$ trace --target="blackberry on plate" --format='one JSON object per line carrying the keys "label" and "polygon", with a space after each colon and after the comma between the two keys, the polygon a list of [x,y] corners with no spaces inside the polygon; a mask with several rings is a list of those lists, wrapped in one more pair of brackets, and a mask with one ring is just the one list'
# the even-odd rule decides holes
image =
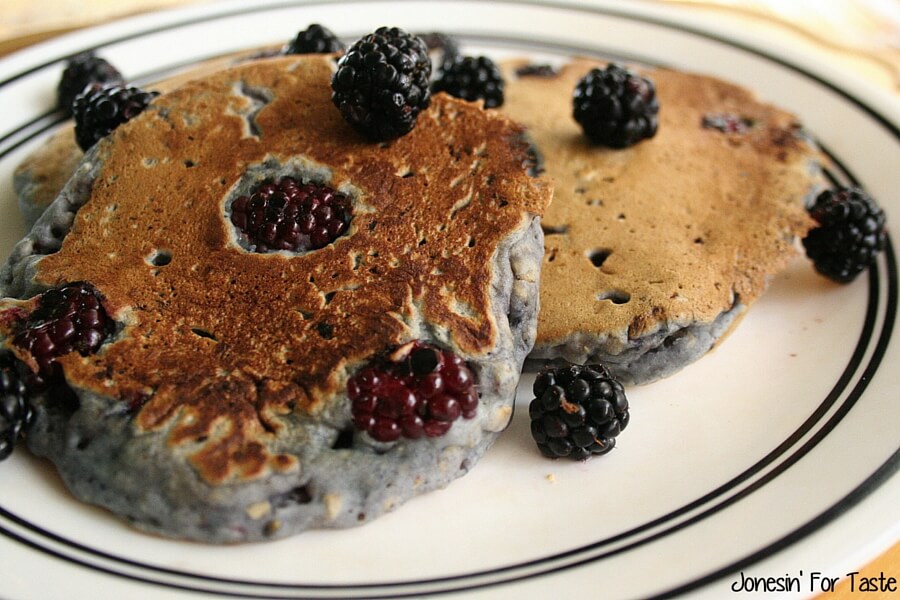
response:
{"label": "blackberry on plate", "polygon": [[445,92],[455,97],[470,101],[483,100],[485,108],[494,108],[502,105],[504,100],[504,81],[500,70],[490,58],[483,56],[474,57],[466,56],[444,62],[435,80],[432,84],[432,92]]}
{"label": "blackberry on plate", "polygon": [[558,71],[551,65],[543,63],[541,64],[530,63],[528,64],[517,68],[515,72],[518,77],[529,77],[550,78],[558,75]]}
{"label": "blackberry on plate", "polygon": [[38,297],[37,306],[23,321],[17,324],[13,343],[31,354],[37,364],[39,370],[28,384],[40,386],[45,384],[57,376],[57,358],[74,351],[84,356],[97,352],[104,341],[114,332],[115,324],[104,309],[100,292],[88,282],[74,282],[46,291]]}
{"label": "blackberry on plate", "polygon": [[86,52],[76,56],[69,60],[61,76],[57,90],[57,98],[58,108],[67,116],[71,116],[73,103],[77,95],[81,93],[90,84],[113,85],[125,85],[125,79],[116,68],[104,58],[97,56],[92,52]]}
{"label": "blackberry on plate", "polygon": [[73,115],[75,119],[75,136],[78,144],[85,152],[102,138],[110,134],[115,128],[140,114],[158,93],[145,91],[137,87],[115,86],[104,87],[94,83],[77,96],[73,104]]}
{"label": "blackberry on plate", "polygon": [[385,141],[401,137],[413,129],[419,113],[430,104],[429,82],[431,75],[431,65],[426,45],[421,39],[398,28],[381,27],[354,43],[339,61],[332,82],[332,100],[346,121],[364,136],[373,141]]}
{"label": "blackberry on plate", "polygon": [[809,231],[803,241],[806,253],[819,273],[839,283],[850,283],[864,270],[874,263],[878,253],[884,248],[886,243],[885,214],[874,199],[860,188],[848,187],[822,191],[808,210],[811,216],[819,225]]}
{"label": "blackberry on plate", "polygon": [[251,250],[259,253],[282,250],[298,252],[321,248],[330,243],[347,231],[352,217],[351,201],[347,196],[327,186],[310,182],[302,183],[291,177],[285,177],[277,182],[263,182],[252,194],[238,197],[231,205],[231,222],[246,239]]}
{"label": "blackberry on plate", "polygon": [[17,367],[17,360],[11,352],[3,349],[0,353],[0,460],[6,459],[14,449],[16,441],[21,433],[29,427],[33,418],[33,410],[31,404],[26,395],[26,387],[19,375]]}
{"label": "blackberry on plate", "polygon": [[604,69],[594,68],[577,83],[573,95],[573,117],[581,126],[586,136],[596,144],[616,148],[624,148],[655,135],[657,130],[659,106],[653,81],[616,64],[610,64]]}
{"label": "blackberry on plate", "polygon": [[283,48],[282,54],[287,55],[312,54],[326,54],[340,52],[344,51],[344,45],[331,30],[319,24],[311,24],[308,28],[299,32],[294,39]]}
{"label": "blackberry on plate", "polygon": [[401,438],[438,437],[444,435],[460,417],[471,420],[477,412],[478,398],[474,374],[462,359],[454,353],[421,341],[414,341],[403,345],[365,367],[349,380],[347,387],[355,428],[366,432],[377,441],[390,442]]}
{"label": "blackberry on plate", "polygon": [[533,388],[535,397],[530,404],[529,409],[532,436],[541,452],[547,457],[586,460],[592,456],[605,454],[615,446],[616,438],[627,426],[630,418],[627,399],[622,385],[601,365],[569,365],[564,367],[543,369],[536,378]]}

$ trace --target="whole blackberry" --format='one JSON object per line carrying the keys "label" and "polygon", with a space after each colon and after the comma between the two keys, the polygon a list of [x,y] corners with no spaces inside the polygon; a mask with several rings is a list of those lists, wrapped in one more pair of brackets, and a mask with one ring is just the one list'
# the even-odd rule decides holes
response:
{"label": "whole blackberry", "polygon": [[102,138],[112,132],[115,128],[131,119],[143,111],[150,102],[159,93],[145,91],[137,87],[113,86],[104,87],[95,83],[87,88],[75,98],[73,105],[73,115],[75,119],[75,132],[76,140],[81,148],[86,151]]}
{"label": "whole blackberry", "polygon": [[629,422],[628,402],[622,385],[610,375],[607,369],[601,365],[569,366],[540,371],[532,388],[535,396],[529,407],[532,435],[540,450],[546,457],[557,458],[568,457],[575,460],[586,460],[592,456],[605,454],[615,446],[617,436],[625,429]]}
{"label": "whole blackberry", "polygon": [[26,386],[19,376],[16,364],[17,360],[9,350],[0,351],[0,460],[6,459],[12,452],[20,433],[29,427],[33,418],[33,410],[31,404],[26,396]]}
{"label": "whole blackberry", "polygon": [[809,231],[803,242],[807,256],[812,260],[817,272],[839,283],[850,283],[864,270],[874,263],[877,255],[884,247],[886,242],[886,216],[875,200],[862,189],[849,187],[822,191],[808,213],[820,225]]}
{"label": "whole blackberry", "polygon": [[619,65],[611,64],[604,69],[593,69],[578,82],[573,93],[573,117],[581,126],[586,136],[594,143],[614,148],[624,148],[655,135],[657,130],[659,106],[653,82]]}
{"label": "whole blackberry", "polygon": [[424,42],[429,52],[440,53],[433,62],[439,65],[452,60],[459,56],[460,51],[457,43],[455,39],[448,35],[440,32],[428,32],[430,33],[419,34],[419,36]]}
{"label": "whole blackberry", "polygon": [[58,108],[67,116],[71,116],[73,103],[77,95],[81,93],[90,84],[113,85],[124,85],[125,81],[120,72],[107,60],[97,56],[92,52],[85,52],[74,57],[68,61],[60,79],[57,90],[57,98]]}
{"label": "whole blackberry", "polygon": [[347,387],[354,423],[357,429],[367,432],[374,440],[387,442],[403,437],[414,439],[424,436],[437,437],[444,435],[458,418],[471,419],[477,413],[478,399],[474,375],[462,359],[453,353],[420,341],[413,341],[398,347],[387,356],[378,358],[351,378]]}
{"label": "whole blackberry", "polygon": [[470,101],[482,99],[486,108],[494,108],[502,105],[504,100],[504,81],[500,70],[490,58],[483,56],[476,57],[464,56],[443,63],[438,75],[432,85],[432,92],[445,92],[455,97]]}
{"label": "whole blackberry", "polygon": [[249,196],[240,196],[231,204],[231,221],[246,238],[252,250],[259,253],[281,250],[296,252],[322,248],[347,231],[352,215],[352,208],[350,198],[326,186],[310,182],[301,183],[291,177],[285,177],[276,183],[267,181],[261,185]]}
{"label": "whole blackberry", "polygon": [[97,352],[100,346],[114,331],[115,323],[107,314],[102,304],[102,295],[88,282],[74,282],[47,291],[39,296],[36,308],[18,326],[12,342],[31,354],[39,369],[30,385],[43,386],[57,376],[56,359],[65,354],[76,351],[83,356]]}
{"label": "whole blackberry", "polygon": [[332,100],[348,123],[371,141],[386,141],[402,136],[413,129],[418,115],[430,102],[429,82],[431,75],[431,64],[425,43],[421,39],[398,28],[382,27],[354,43],[340,60],[332,80]]}
{"label": "whole blackberry", "polygon": [[324,26],[317,24],[311,24],[308,28],[299,32],[294,39],[285,46],[282,51],[283,55],[314,54],[325,54],[341,52],[344,50],[344,45],[337,37],[334,33]]}

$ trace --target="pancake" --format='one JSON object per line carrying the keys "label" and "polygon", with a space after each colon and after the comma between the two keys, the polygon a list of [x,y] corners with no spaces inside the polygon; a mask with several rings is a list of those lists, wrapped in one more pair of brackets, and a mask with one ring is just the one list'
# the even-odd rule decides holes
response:
{"label": "pancake", "polygon": [[[526,126],[542,153],[547,174],[554,182],[555,198],[544,217],[545,244],[537,341],[530,357],[539,361],[600,362],[625,383],[641,384],[669,376],[709,351],[730,329],[797,252],[796,240],[812,226],[804,208],[825,185],[820,166],[824,159],[804,135],[795,116],[759,100],[747,89],[707,76],[660,68],[641,71],[655,82],[660,109],[658,134],[622,151],[590,145],[572,116],[572,92],[581,76],[605,62],[578,58],[562,66],[556,73],[532,69],[532,74],[516,75],[528,62],[514,59],[502,65],[506,82],[504,113]],[[721,131],[702,122],[736,116],[747,131]]]}
{"label": "pancake", "polygon": [[[5,348],[34,370],[41,360],[18,343],[25,314],[37,315],[42,291],[73,282],[90,282],[115,327],[96,353],[68,352],[57,359],[59,381],[32,398],[36,415],[25,439],[32,453],[51,459],[75,497],[107,508],[145,531],[208,542],[234,542],[282,537],[312,528],[348,527],[367,522],[418,494],[444,486],[469,470],[509,422],[521,366],[535,339],[542,238],[539,221],[552,193],[546,182],[527,173],[528,149],[520,125],[476,105],[437,94],[410,134],[383,145],[364,142],[343,120],[330,101],[331,56],[264,58],[193,80],[154,99],[147,109],[89,150],[60,194],[15,249],[0,273],[0,330]],[[409,350],[411,343],[430,345],[468,365],[478,387],[477,411],[454,420],[446,434],[385,442],[357,428],[347,390],[366,368]],[[239,197],[285,176],[326,186],[349,198],[354,213],[344,234],[323,247],[300,252],[253,252],[230,219]]]}

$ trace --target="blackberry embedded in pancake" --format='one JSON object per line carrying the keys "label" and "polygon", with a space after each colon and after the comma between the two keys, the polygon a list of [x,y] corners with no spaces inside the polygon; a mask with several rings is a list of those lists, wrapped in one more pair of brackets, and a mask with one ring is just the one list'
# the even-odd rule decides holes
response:
{"label": "blackberry embedded in pancake", "polygon": [[[389,143],[370,143],[355,133],[331,102],[332,56],[268,58],[210,74],[155,98],[143,111],[89,149],[68,183],[0,270],[0,340],[21,364],[37,366],[42,354],[16,337],[32,323],[43,328],[42,298],[47,290],[77,285],[78,297],[94,297],[108,319],[84,318],[104,332],[84,353],[75,343],[47,355],[55,385],[27,390],[35,414],[25,439],[32,452],[50,458],[75,496],[110,509],[138,527],[161,534],[215,542],[268,539],[312,528],[343,527],[365,523],[417,494],[443,486],[468,471],[508,423],[521,367],[535,336],[542,237],[538,221],[551,196],[547,183],[526,173],[522,128],[502,115],[439,93],[419,116],[414,131]],[[280,247],[307,214],[341,226],[321,244]],[[391,374],[386,385],[365,385],[366,368]],[[348,210],[345,219],[327,198],[339,197]],[[252,205],[254,197],[264,198],[262,211],[242,210]],[[72,314],[85,315],[93,309],[78,303]],[[302,197],[319,202],[305,213]],[[251,236],[242,226],[259,220]]]}
{"label": "blackberry embedded in pancake", "polygon": [[770,280],[797,252],[796,240],[812,226],[804,207],[825,184],[819,168],[823,157],[804,135],[793,115],[760,100],[743,88],[711,77],[660,68],[637,71],[654,82],[659,106],[656,136],[622,149],[593,145],[573,117],[572,92],[587,73],[604,70],[606,62],[577,58],[557,69],[536,68],[521,59],[505,62],[506,100],[500,110],[525,126],[543,155],[543,166],[555,185],[554,200],[543,219],[546,252],[543,263],[538,338],[531,357],[542,360],[565,360],[579,364],[600,362],[626,383],[644,383],[672,374],[706,353],[734,324],[739,316],[762,294]]}

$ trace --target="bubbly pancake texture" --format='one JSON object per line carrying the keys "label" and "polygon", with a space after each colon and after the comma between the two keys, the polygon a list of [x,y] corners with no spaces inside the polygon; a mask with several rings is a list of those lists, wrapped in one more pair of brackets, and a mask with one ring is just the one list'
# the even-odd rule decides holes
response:
{"label": "bubbly pancake texture", "polygon": [[[804,204],[823,183],[818,166],[822,158],[801,133],[795,116],[757,99],[749,90],[709,77],[660,68],[642,71],[655,82],[660,105],[660,129],[655,137],[619,151],[591,145],[571,116],[573,88],[581,77],[604,62],[575,58],[552,76],[515,74],[525,61],[511,61],[503,66],[507,83],[503,112],[526,126],[542,153],[547,173],[555,182],[554,200],[543,220],[545,242],[538,335],[532,358],[606,363],[619,378],[639,384],[671,374],[706,352],[744,310],[762,294],[770,279],[795,255],[795,240],[811,227]],[[732,115],[753,123],[747,131],[728,133],[701,125],[709,115]]]}
{"label": "bubbly pancake texture", "polygon": [[[1,274],[3,295],[24,299],[67,281],[88,281],[99,290],[120,331],[95,355],[66,354],[60,360],[67,382],[82,402],[74,416],[56,417],[50,397],[38,401],[39,420],[28,444],[53,458],[76,493],[130,516],[138,525],[161,533],[215,541],[265,538],[320,526],[343,526],[371,519],[413,494],[443,485],[467,470],[509,419],[520,366],[533,342],[541,241],[538,218],[549,202],[550,187],[525,173],[522,128],[504,117],[439,93],[410,134],[387,144],[370,144],[353,132],[330,102],[331,57],[285,57],[259,60],[192,81],[164,95],[89,151],[62,193],[17,248]],[[481,397],[477,419],[457,421],[446,438],[413,440],[384,447],[356,439],[347,450],[336,441],[351,424],[345,386],[349,377],[377,355],[415,338],[455,351],[475,369]],[[327,185],[350,196],[354,206],[349,231],[324,248],[304,253],[254,253],[242,246],[229,219],[230,202],[262,181],[286,175]],[[267,502],[302,487],[308,498],[260,524],[243,515],[249,502]],[[96,466],[76,457],[51,427],[68,427],[94,440],[81,455],[119,464]],[[104,471],[140,468],[164,479],[146,499],[135,482],[121,482]],[[94,446],[119,455],[113,458],[90,453]],[[111,433],[91,424],[88,414],[98,418]]]}

